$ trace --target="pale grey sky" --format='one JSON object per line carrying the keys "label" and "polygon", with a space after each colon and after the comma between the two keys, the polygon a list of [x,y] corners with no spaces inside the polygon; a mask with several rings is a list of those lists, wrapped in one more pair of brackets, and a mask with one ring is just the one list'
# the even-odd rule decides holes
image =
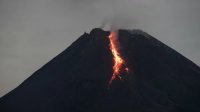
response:
{"label": "pale grey sky", "polygon": [[89,32],[93,28],[101,26],[106,19],[109,23],[113,23],[117,26],[123,28],[138,28],[143,30],[170,46],[200,66],[200,21],[200,1],[198,0],[0,0],[0,96],[5,94],[17,86],[34,72],[67,47],[81,35],[85,32]]}

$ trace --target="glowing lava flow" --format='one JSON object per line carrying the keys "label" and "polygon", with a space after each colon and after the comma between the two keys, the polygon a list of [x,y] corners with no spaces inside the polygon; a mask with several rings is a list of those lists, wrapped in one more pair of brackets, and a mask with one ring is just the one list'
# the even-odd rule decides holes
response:
{"label": "glowing lava flow", "polygon": [[118,77],[121,81],[120,70],[121,68],[124,63],[124,61],[121,57],[119,51],[118,53],[118,49],[117,46],[118,48],[117,44],[118,46],[117,41],[116,32],[111,32],[109,36],[110,44],[110,49],[113,55],[114,66],[113,67],[113,74],[109,82],[109,85],[111,85],[112,81],[116,78]]}

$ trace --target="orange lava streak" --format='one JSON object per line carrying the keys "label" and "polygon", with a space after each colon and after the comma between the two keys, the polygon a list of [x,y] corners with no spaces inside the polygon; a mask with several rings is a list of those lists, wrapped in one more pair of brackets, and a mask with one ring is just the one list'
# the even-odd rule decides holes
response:
{"label": "orange lava streak", "polygon": [[112,51],[114,64],[113,69],[113,74],[109,82],[109,84],[110,86],[112,82],[115,78],[119,77],[117,78],[121,79],[121,76],[118,74],[120,74],[120,70],[124,62],[124,61],[121,57],[119,51],[118,53],[117,44],[116,33],[115,32],[111,32],[109,36],[110,44],[110,50]]}

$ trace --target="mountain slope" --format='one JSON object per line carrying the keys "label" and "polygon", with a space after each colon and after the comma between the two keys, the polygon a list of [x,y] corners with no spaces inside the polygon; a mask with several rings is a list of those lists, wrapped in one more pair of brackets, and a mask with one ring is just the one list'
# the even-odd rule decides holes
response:
{"label": "mountain slope", "polygon": [[200,112],[200,68],[180,54],[156,39],[146,33],[139,30],[119,30],[119,34],[120,52],[126,63],[129,69],[128,74],[122,71],[121,74],[123,80],[115,79],[108,90],[108,82],[112,75],[113,58],[109,46],[109,42],[108,38],[109,32],[98,29],[94,29],[88,34],[83,35],[68,48],[36,72],[18,87],[0,99],[0,111],[5,112]]}

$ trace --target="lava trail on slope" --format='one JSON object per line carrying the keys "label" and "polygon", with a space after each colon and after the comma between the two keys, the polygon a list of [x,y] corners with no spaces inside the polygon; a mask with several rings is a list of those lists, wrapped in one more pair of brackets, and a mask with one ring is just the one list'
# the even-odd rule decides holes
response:
{"label": "lava trail on slope", "polygon": [[[112,52],[114,65],[113,66],[113,74],[109,82],[109,88],[111,84],[114,79],[119,78],[121,80],[122,80],[122,76],[121,78],[120,73],[123,65],[124,66],[125,66],[125,62],[120,53],[118,49],[120,45],[118,41],[117,32],[118,31],[111,31],[109,37],[110,44],[110,48],[111,52]],[[125,69],[128,73],[128,67],[124,68],[124,71]]]}

